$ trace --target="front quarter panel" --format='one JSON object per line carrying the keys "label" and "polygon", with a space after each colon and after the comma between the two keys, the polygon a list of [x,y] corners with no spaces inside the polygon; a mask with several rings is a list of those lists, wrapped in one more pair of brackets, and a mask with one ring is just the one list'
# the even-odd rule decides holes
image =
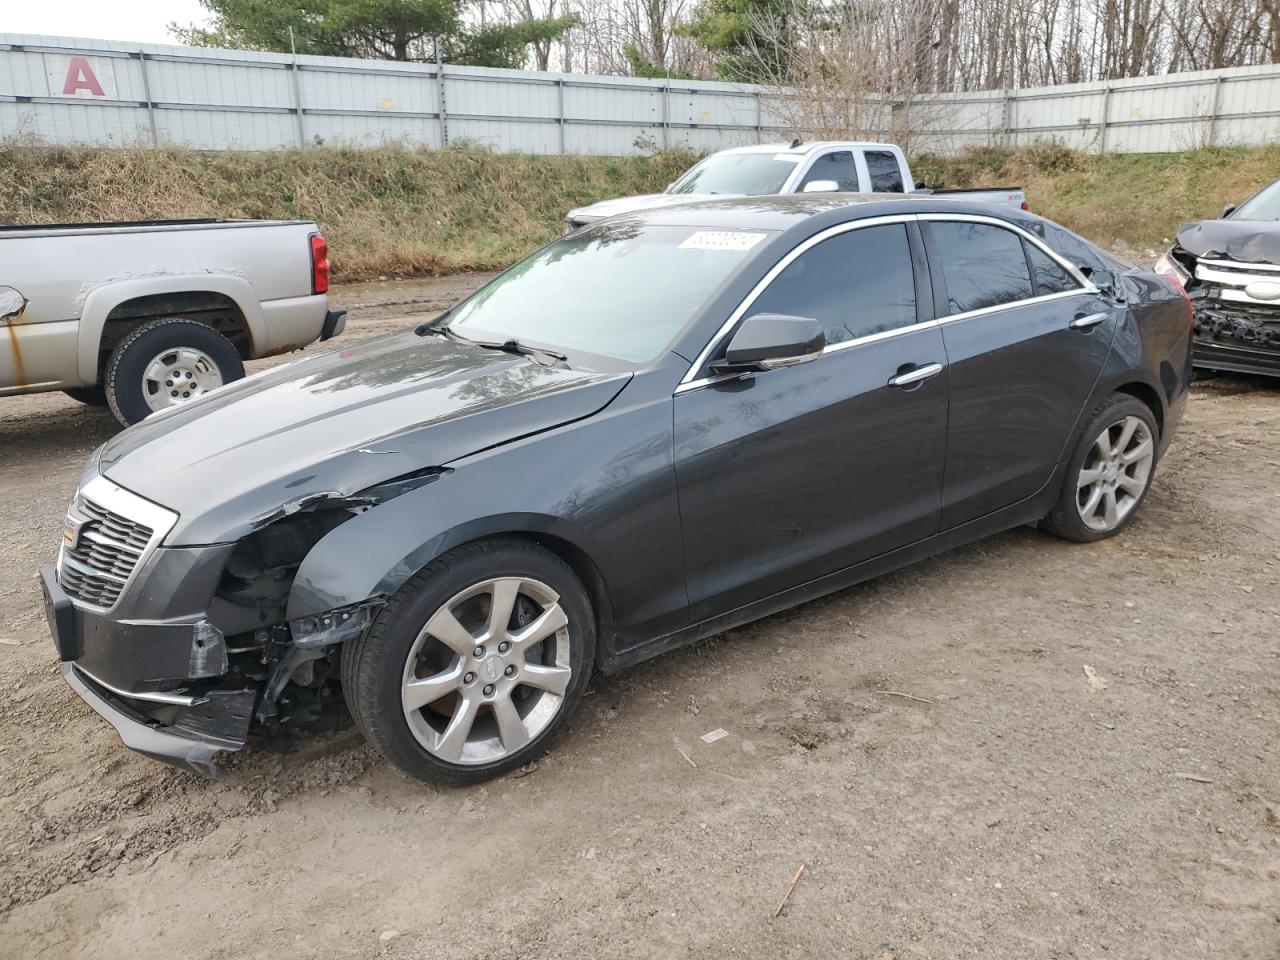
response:
{"label": "front quarter panel", "polygon": [[450,475],[363,513],[327,534],[307,555],[294,581],[286,615],[291,620],[396,591],[436,557],[465,542],[506,533],[569,544],[592,562],[604,583],[614,626],[622,643],[670,632],[685,625],[687,603],[672,455],[672,389],[688,363],[674,356],[654,370],[639,373],[608,408],[584,420],[454,461]]}

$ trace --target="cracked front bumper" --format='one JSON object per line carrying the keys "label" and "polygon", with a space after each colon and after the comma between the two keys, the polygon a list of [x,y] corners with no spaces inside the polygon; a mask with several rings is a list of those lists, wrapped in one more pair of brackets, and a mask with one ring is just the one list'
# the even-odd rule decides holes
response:
{"label": "cracked front bumper", "polygon": [[203,590],[199,580],[221,566],[220,550],[209,550],[197,558],[192,551],[157,551],[148,565],[187,575],[182,589],[157,596],[122,598],[122,608],[109,614],[75,604],[60,585],[54,567],[41,570],[46,617],[66,682],[90,707],[113,726],[127,746],[146,755],[205,776],[216,776],[215,756],[244,746],[259,694],[258,685],[229,675],[222,639],[200,614],[181,614]]}

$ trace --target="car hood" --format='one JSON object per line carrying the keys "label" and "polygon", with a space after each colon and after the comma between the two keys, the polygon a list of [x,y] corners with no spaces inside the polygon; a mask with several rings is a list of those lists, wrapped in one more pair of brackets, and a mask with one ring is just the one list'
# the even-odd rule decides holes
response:
{"label": "car hood", "polygon": [[487,349],[437,336],[422,336],[409,332],[306,358],[233,383],[200,400],[151,417],[118,435],[101,450],[98,469],[118,485],[179,513],[180,519],[167,540],[173,546],[235,541],[270,518],[321,497],[342,497],[415,471],[446,464],[473,453],[591,415],[611,403],[632,376],[628,373],[595,373],[543,365],[532,358]]}
{"label": "car hood", "polygon": [[1280,264],[1280,221],[1219,219],[1194,222],[1181,225],[1177,233],[1177,245],[1198,258],[1229,259],[1242,262]]}
{"label": "car hood", "polygon": [[739,195],[719,194],[662,194],[641,195],[608,200],[570,211],[567,218],[575,220],[590,220],[601,219],[618,214],[634,212],[640,210],[673,206],[715,199],[723,199]]}

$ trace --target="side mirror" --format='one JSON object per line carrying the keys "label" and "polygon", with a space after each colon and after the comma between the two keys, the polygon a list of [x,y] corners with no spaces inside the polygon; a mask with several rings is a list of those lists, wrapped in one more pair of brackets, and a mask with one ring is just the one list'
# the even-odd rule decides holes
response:
{"label": "side mirror", "polygon": [[805,184],[802,189],[802,193],[831,192],[837,192],[841,189],[838,182],[834,180],[814,180]]}
{"label": "side mirror", "polygon": [[712,364],[710,370],[717,374],[765,370],[807,362],[821,355],[826,343],[825,334],[820,323],[816,319],[787,315],[762,313],[750,316],[742,323],[729,342],[724,358]]}
{"label": "side mirror", "polygon": [[12,287],[0,286],[0,323],[5,323],[17,319],[22,316],[28,303],[21,293]]}
{"label": "side mirror", "polygon": [[1236,209],[1236,204],[1227,204],[1222,208],[1221,218],[1228,218]]}

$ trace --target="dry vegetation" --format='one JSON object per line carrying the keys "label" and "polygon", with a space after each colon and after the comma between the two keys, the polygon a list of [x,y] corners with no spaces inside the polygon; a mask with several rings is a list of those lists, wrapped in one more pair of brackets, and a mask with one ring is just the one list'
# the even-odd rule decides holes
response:
{"label": "dry vegetation", "polygon": [[243,153],[137,149],[58,148],[0,145],[0,223],[74,222],[197,217],[315,219],[330,240],[336,274],[345,280],[435,274],[503,267],[560,232],[564,214],[572,207],[607,197],[660,190],[695,159],[690,154],[671,153],[649,158],[548,157],[498,154],[461,147],[438,151],[392,147]]}
{"label": "dry vegetation", "polygon": [[[607,197],[659,190],[694,159],[686,153],[667,153],[648,158],[534,157],[460,148],[438,151],[386,148],[371,150],[315,149],[295,152],[201,153],[185,150],[128,150],[0,146],[0,223],[66,222],[181,217],[313,218],[331,239],[337,274],[347,281],[380,276],[410,276],[502,267],[559,232],[563,215],[571,207]],[[1087,156],[1048,145],[1018,150],[983,149],[950,160],[923,156],[914,160],[915,175],[934,185],[971,186],[1017,183],[1025,186],[1033,209],[1110,248],[1161,248],[1181,221],[1216,215],[1224,203],[1237,202],[1280,174],[1280,147],[1204,150],[1176,154]]]}

